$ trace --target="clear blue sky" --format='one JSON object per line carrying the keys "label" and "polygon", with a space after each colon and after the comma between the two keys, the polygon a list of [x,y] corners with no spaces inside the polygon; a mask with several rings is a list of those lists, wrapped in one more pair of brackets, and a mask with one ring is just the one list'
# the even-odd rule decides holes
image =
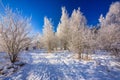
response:
{"label": "clear blue sky", "polygon": [[109,9],[109,7],[111,3],[116,1],[120,1],[120,0],[2,0],[2,1],[4,5],[4,6],[9,5],[13,10],[17,8],[21,11],[24,16],[28,16],[28,17],[32,15],[32,20],[33,28],[36,32],[37,31],[41,32],[42,30],[43,24],[43,20],[44,16],[47,16],[48,18],[52,18],[52,20],[54,25],[55,31],[56,29],[56,28],[59,22],[61,15],[61,7],[64,6],[65,6],[70,16],[71,14],[73,9],[77,9],[79,6],[81,9],[82,13],[86,16],[88,24],[89,25],[96,25],[98,23],[98,19],[101,13],[102,14],[105,16]]}

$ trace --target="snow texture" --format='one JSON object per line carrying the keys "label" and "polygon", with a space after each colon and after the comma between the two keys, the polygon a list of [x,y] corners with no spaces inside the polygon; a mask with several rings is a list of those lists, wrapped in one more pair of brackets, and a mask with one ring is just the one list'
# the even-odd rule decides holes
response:
{"label": "snow texture", "polygon": [[[25,65],[19,70],[15,73],[9,76],[0,76],[0,80],[120,80],[120,67],[117,67],[118,64],[120,64],[115,62],[112,57],[108,56],[107,57],[104,53],[102,54],[98,54],[92,55],[93,59],[94,60],[89,61],[85,61],[81,60],[81,61],[78,60],[73,58],[73,54],[67,51],[58,52],[52,53],[48,53],[43,50],[35,50],[37,51],[24,52],[19,56],[21,56],[21,60],[27,64]],[[100,51],[97,52],[100,53]]]}

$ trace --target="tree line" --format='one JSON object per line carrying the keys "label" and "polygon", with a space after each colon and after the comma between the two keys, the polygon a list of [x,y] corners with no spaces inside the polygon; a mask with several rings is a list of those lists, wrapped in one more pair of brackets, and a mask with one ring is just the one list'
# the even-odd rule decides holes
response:
{"label": "tree line", "polygon": [[56,48],[64,49],[65,50],[69,50],[79,54],[79,58],[81,58],[81,54],[84,53],[85,50],[98,50],[96,49],[106,50],[111,52],[117,56],[119,56],[120,50],[120,2],[114,2],[116,3],[112,3],[110,7],[108,12],[104,18],[102,14],[101,13],[99,20],[99,24],[98,24],[95,26],[91,26],[87,25],[87,21],[86,18],[80,10],[80,8],[76,9],[74,9],[70,17],[68,15],[67,11],[65,7],[62,7],[62,13],[59,24],[58,25],[57,30],[55,33],[53,29],[53,25],[51,21],[46,16],[44,19],[43,34],[41,38],[42,38],[43,44],[45,48],[49,51],[51,51]]}
{"label": "tree line", "polygon": [[36,40],[36,38],[34,38],[30,35],[31,29],[30,31],[31,23],[31,18],[23,17],[20,13],[19,11],[12,11],[11,9],[7,8],[5,9],[5,13],[0,15],[0,46],[4,52],[8,53],[11,62],[14,63],[17,59],[18,55],[21,51],[25,50],[25,48],[30,46],[35,39],[36,41],[33,43],[45,49],[49,52],[51,52],[55,50],[68,50],[78,54],[78,58],[82,59],[82,55],[86,50],[88,54],[90,49],[90,51],[99,50],[106,50],[113,53],[114,55],[119,56],[120,50],[120,2],[114,2],[116,3],[112,3],[110,7],[108,12],[104,18],[102,14],[101,14],[99,19],[99,23],[95,26],[91,26],[87,25],[87,20],[86,18],[80,10],[80,8],[76,9],[75,8],[70,16],[69,17],[66,8],[64,7],[61,8],[62,12],[62,13],[59,24],[58,25],[56,33],[53,28],[53,25],[51,19],[44,17],[43,34]]}

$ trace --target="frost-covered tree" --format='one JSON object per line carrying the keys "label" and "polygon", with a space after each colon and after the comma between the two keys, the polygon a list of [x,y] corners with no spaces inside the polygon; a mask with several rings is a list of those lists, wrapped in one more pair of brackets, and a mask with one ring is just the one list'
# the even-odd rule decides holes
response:
{"label": "frost-covered tree", "polygon": [[120,25],[120,2],[116,2],[112,4],[111,5],[109,9],[109,12],[107,14],[105,18],[105,21],[106,25],[117,24],[115,25]]}
{"label": "frost-covered tree", "polygon": [[28,18],[23,17],[18,11],[13,12],[11,9],[7,8],[6,7],[4,15],[1,14],[0,19],[0,30],[1,28],[0,33],[0,45],[5,52],[8,53],[9,57],[11,62],[13,63],[17,60],[18,56],[18,55],[20,52],[22,50],[29,46],[29,45],[31,41],[31,39],[29,35],[30,31],[30,19]]}
{"label": "frost-covered tree", "polygon": [[105,17],[105,18],[102,16],[100,16],[100,20],[99,18],[101,29],[100,27],[98,40],[100,44],[100,46],[103,50],[104,49],[108,50],[112,51],[110,50],[114,51],[115,50],[116,52],[116,47],[115,49],[112,45],[120,43],[120,2],[116,2],[114,3],[110,6],[109,11]]}
{"label": "frost-covered tree", "polygon": [[42,38],[44,45],[44,46],[50,53],[54,48],[55,44],[55,40],[53,39],[55,39],[55,35],[53,30],[53,26],[50,20],[46,17],[44,17],[44,21],[43,32],[43,40]]}
{"label": "frost-covered tree", "polygon": [[59,39],[57,35],[57,31],[55,34],[54,41],[54,46],[55,50],[58,50],[59,46]]}
{"label": "frost-covered tree", "polygon": [[35,34],[31,43],[32,43],[31,46],[31,47],[36,48],[38,49],[43,48],[42,35],[38,32],[39,33]]}
{"label": "frost-covered tree", "polygon": [[62,48],[63,49],[64,47],[64,50],[68,49],[68,45],[69,35],[69,18],[66,10],[65,7],[62,7],[62,14],[59,24],[58,23],[57,33],[56,33],[59,40],[59,44],[60,48]]}
{"label": "frost-covered tree", "polygon": [[79,10],[73,10],[70,20],[70,31],[69,35],[70,33],[70,38],[69,42],[70,50],[71,50],[79,54],[79,58],[81,58],[81,55],[84,50],[85,46],[85,44],[86,44],[84,39],[85,39],[87,38],[83,35],[87,34],[85,33],[86,31],[86,19],[80,11],[80,8],[77,9]]}
{"label": "frost-covered tree", "polygon": [[98,36],[99,25],[98,25],[94,27],[88,31],[87,36],[88,34],[88,39],[85,40],[88,40],[89,46],[90,44],[90,48],[93,52],[93,50],[98,49],[98,43],[97,38],[99,35]]}

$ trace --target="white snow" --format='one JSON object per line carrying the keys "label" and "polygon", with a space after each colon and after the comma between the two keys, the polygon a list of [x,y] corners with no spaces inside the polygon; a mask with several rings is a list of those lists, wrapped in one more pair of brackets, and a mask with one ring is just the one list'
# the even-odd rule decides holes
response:
{"label": "white snow", "polygon": [[[19,70],[15,73],[9,76],[0,76],[0,80],[120,80],[120,63],[115,61],[112,57],[104,54],[96,54],[92,55],[93,60],[89,61],[85,61],[81,60],[81,61],[78,60],[73,58],[73,54],[67,51],[57,52],[52,53],[48,53],[43,50],[35,50],[37,51],[22,52],[20,56],[21,57],[21,61],[26,62],[26,65],[25,65]],[[116,66],[117,64],[117,68]]]}

